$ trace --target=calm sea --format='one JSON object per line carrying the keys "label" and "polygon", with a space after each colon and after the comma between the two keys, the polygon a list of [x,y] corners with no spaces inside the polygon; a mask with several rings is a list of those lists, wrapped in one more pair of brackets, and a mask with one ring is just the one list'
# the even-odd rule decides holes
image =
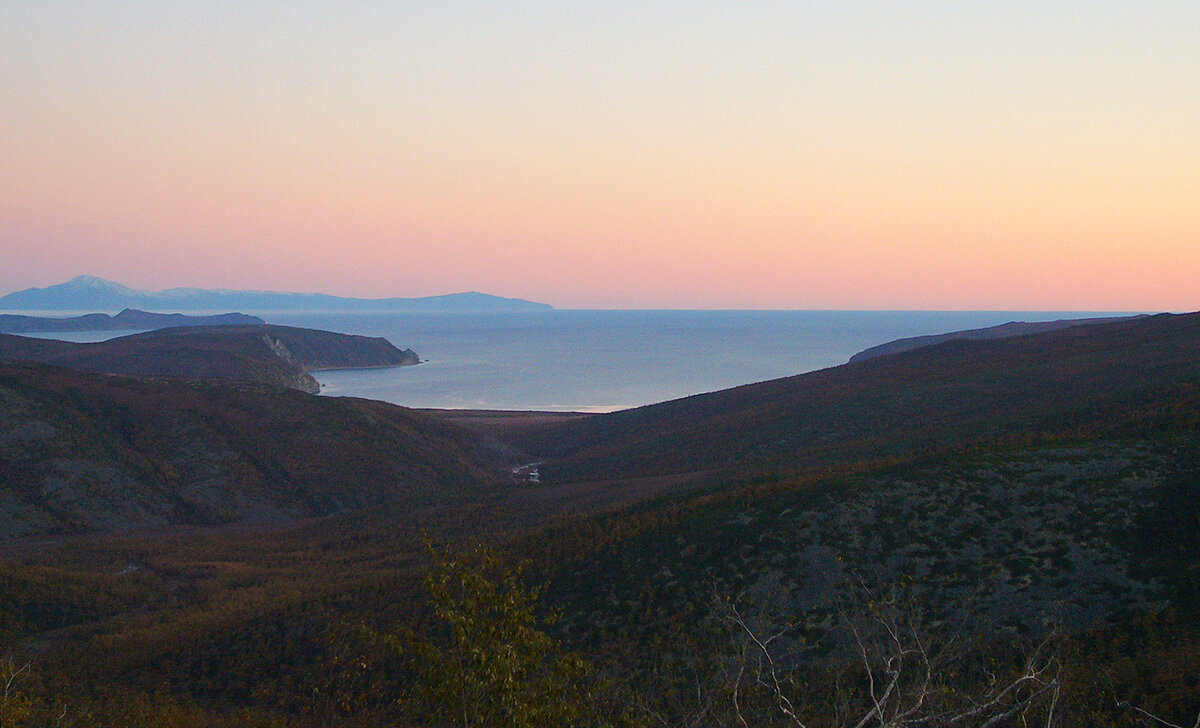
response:
{"label": "calm sea", "polygon": [[988,326],[1014,320],[1031,321],[1113,314],[1101,312],[694,311],[565,311],[527,314],[466,314],[462,315],[263,313],[269,322],[387,338],[398,347],[415,349],[424,362],[417,366],[383,369],[315,372],[325,395],[366,397],[416,407],[603,412],[632,407],[838,365],[862,349],[898,338]]}

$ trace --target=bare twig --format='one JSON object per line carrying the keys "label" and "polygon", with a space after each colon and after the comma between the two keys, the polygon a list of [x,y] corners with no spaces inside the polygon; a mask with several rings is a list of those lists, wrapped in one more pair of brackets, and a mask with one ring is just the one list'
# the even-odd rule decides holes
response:
{"label": "bare twig", "polygon": [[[989,672],[987,685],[978,691],[950,688],[943,679],[953,663],[952,640],[930,641],[903,614],[894,595],[882,600],[873,599],[864,585],[860,592],[867,595],[861,606],[869,617],[851,617],[843,608],[837,610],[852,646],[861,674],[854,670],[854,680],[861,680],[861,690],[845,690],[840,674],[835,680],[831,709],[833,724],[850,728],[908,728],[927,724],[955,728],[996,728],[1017,718],[1026,725],[1034,713],[1046,728],[1053,728],[1061,692],[1061,667],[1051,651],[1052,638],[1046,637],[1026,659],[1019,673],[1006,679]],[[775,707],[777,716],[796,728],[805,728],[805,719],[798,708],[794,678],[780,658],[776,643],[782,644],[788,628],[763,636],[734,602],[722,600],[720,616],[740,638],[738,670],[731,671],[733,720],[745,728],[756,722],[747,712],[747,686],[760,688]],[[746,669],[755,670],[753,682],[747,682]]]}
{"label": "bare twig", "polygon": [[[1148,711],[1125,700],[1120,700],[1116,702],[1119,707],[1123,707],[1132,710],[1142,716],[1169,728],[1184,728],[1184,726],[1170,722]],[[1200,714],[1198,714],[1192,728],[1200,728]]]}

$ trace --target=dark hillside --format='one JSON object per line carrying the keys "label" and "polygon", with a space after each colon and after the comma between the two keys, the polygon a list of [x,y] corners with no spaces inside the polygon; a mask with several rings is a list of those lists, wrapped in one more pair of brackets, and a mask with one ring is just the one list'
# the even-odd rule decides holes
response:
{"label": "dark hillside", "polygon": [[1144,317],[1140,315],[1135,317],[1112,317],[1056,320],[1052,321],[1033,322],[1013,321],[990,327],[899,339],[868,348],[850,357],[849,362],[852,363],[882,356],[895,354],[914,349],[960,339],[975,340],[995,339],[1029,335],[1082,325],[1091,325]]}
{"label": "dark hillside", "polygon": [[[1123,698],[1185,726],[1195,722],[1200,655],[1200,490],[1200,396],[1197,392],[1197,316],[1164,317],[1002,341],[961,342],[613,415],[442,413],[450,423],[377,402],[321,398],[259,385],[128,379],[19,363],[0,364],[0,472],[11,479],[0,500],[8,541],[0,545],[0,632],[46,681],[31,692],[110,712],[97,726],[125,726],[139,699],[166,717],[174,705],[192,706],[192,722],[142,720],[139,725],[440,725],[424,703],[412,647],[446,647],[421,577],[427,539],[448,548],[490,541],[508,565],[524,562],[529,585],[545,584],[538,608],[561,616],[547,630],[590,662],[600,683],[617,687],[616,704],[635,707],[629,725],[789,725],[775,699],[730,703],[729,689],[754,691],[761,657],[730,624],[730,605],[770,641],[790,697],[809,725],[830,725],[864,680],[847,629],[894,622],[933,650],[940,681],[971,699],[1020,664],[1044,635],[1053,635],[1046,674],[1064,689],[1052,704],[1065,727],[1134,725]],[[558,475],[598,475],[592,482],[489,481],[488,438],[518,442],[535,454],[558,453]],[[121,529],[142,531],[47,538],[54,533]],[[233,527],[153,530],[155,526],[224,523]],[[620,474],[674,471],[688,474],[619,480]],[[928,719],[912,725],[1009,725]],[[276,722],[242,720],[242,711],[261,711]],[[262,523],[330,513],[320,520]]]}
{"label": "dark hillside", "polygon": [[549,462],[546,472],[556,479],[626,476],[731,468],[742,471],[901,456],[908,458],[960,450],[999,440],[1045,439],[1078,433],[1134,433],[1182,418],[1195,421],[1200,400],[1200,314],[1163,315],[1134,320],[1076,327],[1036,335],[989,341],[953,341],[904,353],[636,409],[537,428],[520,435],[515,445]]}
{"label": "dark hillside", "polygon": [[271,521],[313,516],[385,503],[412,505],[450,500],[471,490],[493,466],[477,435],[419,413],[385,403],[347,398],[324,398],[268,386],[135,379],[86,373],[31,363],[1,362],[0,373],[0,537],[47,533],[132,530],[186,524]]}
{"label": "dark hillside", "polygon": [[400,350],[383,337],[372,337],[278,325],[256,325],[252,326],[215,326],[202,329],[175,327],[124,337],[119,341],[154,346],[183,345],[228,339],[240,342],[248,349],[262,343],[284,360],[308,370],[409,365],[419,363],[416,353],[411,350]]}
{"label": "dark hillside", "polygon": [[420,360],[414,351],[398,349],[385,339],[274,325],[169,328],[87,344],[77,344],[0,334],[0,359],[35,361],[89,371],[137,376],[250,381],[276,385],[316,393],[320,388],[307,371],[320,368],[391,366],[415,364]]}

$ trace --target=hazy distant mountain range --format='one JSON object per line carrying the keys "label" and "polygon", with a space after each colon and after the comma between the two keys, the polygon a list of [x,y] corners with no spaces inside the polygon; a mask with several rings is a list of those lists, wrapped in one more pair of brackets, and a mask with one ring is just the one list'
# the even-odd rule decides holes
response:
{"label": "hazy distant mountain range", "polygon": [[157,292],[136,290],[111,281],[84,275],[54,286],[24,289],[0,297],[0,310],[89,311],[118,310],[128,308],[156,310],[351,311],[399,311],[448,313],[459,312],[525,312],[554,310],[548,304],[471,292],[416,298],[394,298],[372,299],[343,297],[324,294],[189,288],[175,288]]}

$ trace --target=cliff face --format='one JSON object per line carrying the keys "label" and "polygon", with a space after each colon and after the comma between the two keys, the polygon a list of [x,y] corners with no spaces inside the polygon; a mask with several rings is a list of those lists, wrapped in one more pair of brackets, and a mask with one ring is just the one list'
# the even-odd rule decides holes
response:
{"label": "cliff face", "polygon": [[249,384],[165,381],[108,376],[27,362],[0,362],[0,539],[41,534],[99,531],[127,531],[176,525],[276,521],[386,504],[425,505],[470,495],[476,483],[486,480],[493,465],[478,436],[429,416],[384,403],[356,399],[312,397],[285,389]]}
{"label": "cliff face", "polygon": [[400,350],[384,339],[281,326],[257,325],[170,328],[88,344],[77,344],[0,334],[0,359],[34,361],[88,371],[147,377],[166,377],[190,379],[251,381],[296,389],[314,394],[319,392],[319,385],[309,373],[310,369],[397,366],[419,363],[419,357],[412,350]]}
{"label": "cliff face", "polygon": [[[283,360],[293,363],[307,371],[323,369],[401,366],[420,363],[419,356],[411,349],[400,350],[383,337],[370,337],[303,328],[269,325],[246,327],[224,327],[207,329],[208,332],[236,337],[256,337]],[[141,335],[158,340],[189,338],[189,332],[176,329]]]}

